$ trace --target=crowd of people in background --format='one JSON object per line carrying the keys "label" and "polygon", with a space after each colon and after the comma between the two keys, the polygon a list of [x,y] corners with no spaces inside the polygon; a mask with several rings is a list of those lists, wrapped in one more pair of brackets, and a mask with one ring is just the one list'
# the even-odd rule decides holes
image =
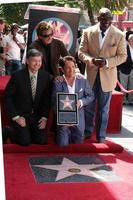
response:
{"label": "crowd of people in background", "polygon": [[4,19],[0,18],[0,76],[9,75],[11,75],[18,70],[22,69],[22,58],[24,50],[26,46],[25,37],[25,32],[23,31],[22,30],[18,24],[16,23],[11,24],[10,26],[5,23]]}
{"label": "crowd of people in background", "polygon": [[[57,126],[55,130],[56,132],[56,141],[58,145],[65,146],[71,143],[83,143],[85,137],[90,138],[94,130],[94,126],[96,129],[96,138],[99,143],[104,143],[106,138],[106,130],[108,121],[109,109],[112,92],[115,88],[117,83],[117,65],[119,70],[119,78],[127,89],[132,89],[133,85],[133,47],[132,43],[133,39],[133,33],[128,36],[127,43],[125,38],[124,33],[114,26],[112,24],[112,14],[110,10],[106,8],[102,8],[99,12],[98,20],[97,24],[84,30],[78,39],[78,45],[75,57],[71,56],[64,44],[60,39],[54,38],[52,25],[47,22],[43,21],[38,24],[36,28],[37,35],[37,39],[27,46],[27,32],[22,31],[18,24],[14,23],[9,26],[5,26],[5,22],[1,17],[0,22],[0,76],[11,75],[11,78],[5,90],[6,107],[14,129],[14,135],[12,141],[25,146],[31,143],[47,143],[46,125],[48,116],[48,110],[52,109],[56,112],[52,102],[56,102],[56,93],[58,92],[77,93],[78,95],[79,124],[78,126]],[[35,82],[34,89],[36,90],[34,98],[32,92],[32,75],[35,75]],[[97,125],[94,125],[96,108],[96,104],[98,108],[98,114]],[[128,102],[133,103],[133,95],[128,95]],[[27,104],[24,106],[22,101],[27,101]],[[79,72],[77,76],[76,72],[79,66]],[[127,68],[127,62],[129,65],[129,71]],[[86,72],[86,77],[82,75]],[[127,99],[125,96],[124,103]],[[25,81],[22,84],[21,80]],[[46,98],[50,95],[49,99]]]}
{"label": "crowd of people in background", "polygon": [[[133,31],[131,32],[132,31],[128,32],[131,34],[126,34],[127,46],[127,58],[125,62],[118,66],[117,67],[118,73],[118,77],[120,82],[125,89],[129,91],[133,89]],[[126,104],[133,105],[133,93],[129,93],[129,94],[124,93],[123,102],[123,104],[128,105]]]}

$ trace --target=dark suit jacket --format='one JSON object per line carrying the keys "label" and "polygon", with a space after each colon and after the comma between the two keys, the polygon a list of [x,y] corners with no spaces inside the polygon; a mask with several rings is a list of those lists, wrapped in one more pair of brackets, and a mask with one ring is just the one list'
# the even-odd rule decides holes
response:
{"label": "dark suit jacket", "polygon": [[127,56],[128,54],[127,58],[126,62],[125,62],[118,66],[118,71],[119,69],[122,73],[126,74],[130,74],[131,70],[133,67],[132,66],[132,62],[130,50],[129,45],[127,45]]}
{"label": "dark suit jacket", "polygon": [[48,117],[50,102],[51,84],[51,80],[50,76],[45,70],[41,69],[38,72],[37,84],[36,95],[34,100],[33,102],[32,93],[30,79],[29,72],[27,68],[25,68],[13,74],[5,89],[5,98],[6,108],[10,118],[12,118],[18,115],[23,116],[27,116],[31,114],[33,114],[38,118],[44,117]]}
{"label": "dark suit jacket", "polygon": [[[57,39],[53,39],[51,45],[51,65],[54,76],[55,76],[59,75],[58,62],[60,57],[63,57],[69,54],[64,45],[63,42]],[[45,51],[44,46],[41,40],[37,39],[39,40],[36,40],[32,43],[29,45],[28,49],[34,48],[42,52],[44,57],[43,58],[44,68],[45,70],[46,55]]]}

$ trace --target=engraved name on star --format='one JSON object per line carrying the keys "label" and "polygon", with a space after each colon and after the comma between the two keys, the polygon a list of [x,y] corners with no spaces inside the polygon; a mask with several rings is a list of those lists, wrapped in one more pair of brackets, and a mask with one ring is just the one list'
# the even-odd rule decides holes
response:
{"label": "engraved name on star", "polygon": [[95,171],[90,171],[98,167],[100,167],[104,165],[102,164],[78,164],[72,161],[71,160],[64,157],[61,164],[59,165],[33,165],[36,167],[48,169],[54,170],[58,171],[55,181],[58,181],[67,177],[74,176],[72,175],[78,174],[88,176],[90,177],[94,176],[96,178],[101,180],[105,180],[103,176],[98,175]]}
{"label": "engraved name on star", "polygon": [[70,100],[68,96],[66,96],[66,99],[62,100],[59,101],[61,102],[65,105],[63,105],[63,109],[67,108],[71,108],[69,109],[73,110],[72,104],[74,101],[75,100]]}

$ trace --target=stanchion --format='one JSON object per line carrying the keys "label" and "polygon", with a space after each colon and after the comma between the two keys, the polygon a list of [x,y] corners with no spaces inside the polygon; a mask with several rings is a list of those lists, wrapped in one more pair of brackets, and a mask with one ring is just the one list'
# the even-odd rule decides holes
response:
{"label": "stanchion", "polygon": [[131,90],[126,90],[118,80],[117,79],[117,83],[119,87],[121,90],[121,92],[125,93],[129,93],[127,94],[132,93],[133,93],[133,89]]}

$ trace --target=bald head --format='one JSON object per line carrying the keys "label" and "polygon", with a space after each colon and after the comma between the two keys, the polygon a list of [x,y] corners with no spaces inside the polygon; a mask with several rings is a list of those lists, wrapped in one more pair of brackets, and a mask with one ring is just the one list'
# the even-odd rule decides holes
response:
{"label": "bald head", "polygon": [[101,8],[99,11],[99,16],[106,16],[106,18],[108,18],[112,19],[113,17],[111,11],[107,8]]}
{"label": "bald head", "polygon": [[102,8],[99,10],[99,14],[98,18],[97,18],[100,24],[100,29],[105,32],[109,27],[111,24],[113,17],[111,11],[107,8]]}

